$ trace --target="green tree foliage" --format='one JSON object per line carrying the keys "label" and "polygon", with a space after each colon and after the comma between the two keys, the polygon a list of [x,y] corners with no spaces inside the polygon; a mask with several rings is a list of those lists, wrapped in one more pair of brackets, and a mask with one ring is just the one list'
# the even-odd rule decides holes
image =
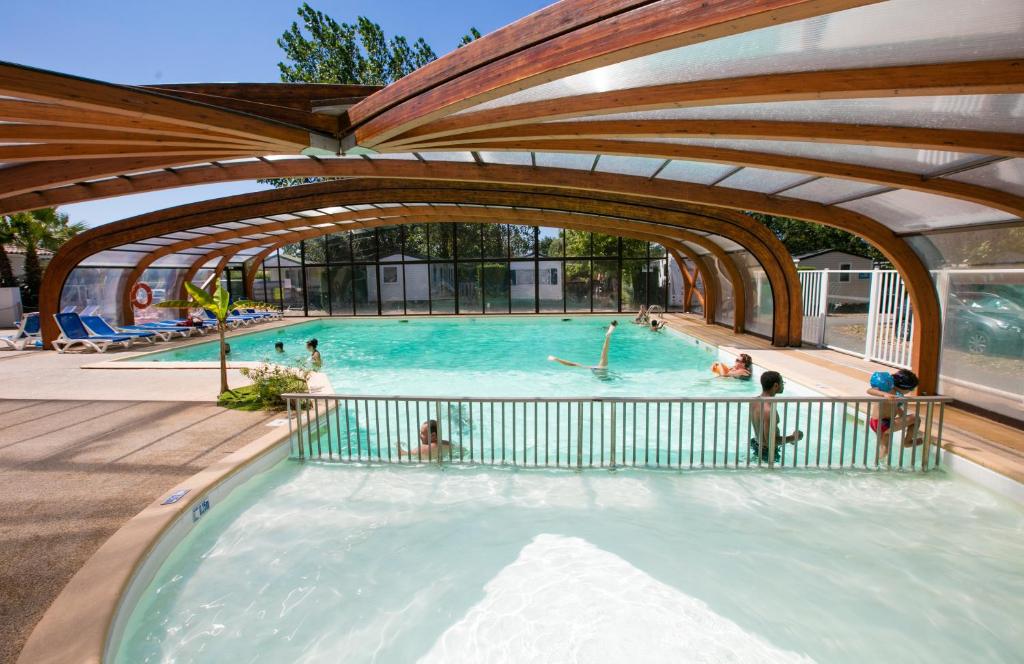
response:
{"label": "green tree foliage", "polygon": [[457,47],[458,49],[482,37],[481,33],[474,27],[470,27],[468,34],[463,35]]}
{"label": "green tree foliage", "polygon": [[380,25],[363,16],[357,17],[355,24],[341,23],[304,3],[296,10],[303,24],[296,22],[276,41],[285,54],[286,61],[278,64],[283,82],[295,82],[373,85],[385,85],[399,79],[438,57],[432,49],[421,37],[411,44],[405,36],[398,36],[388,39]]}
{"label": "green tree foliage", "polygon": [[833,249],[869,257],[879,262],[887,262],[883,254],[874,247],[863,240],[842,230],[815,223],[757,213],[747,213],[769,228],[785,245],[791,254],[795,256],[826,249]]}
{"label": "green tree foliage", "polygon": [[[43,273],[43,269],[39,259],[39,251],[55,252],[70,238],[85,230],[85,225],[81,223],[71,223],[67,214],[58,214],[53,208],[45,208],[30,212],[18,213],[0,219],[0,231],[5,244],[9,242],[25,252],[25,274],[21,282],[23,303],[29,308],[37,308]],[[14,277],[10,269],[9,261],[4,251],[0,264],[0,272],[4,285],[14,285]],[[6,261],[6,272],[3,268]]]}
{"label": "green tree foliage", "polygon": [[0,218],[0,287],[16,287],[18,284],[13,273],[13,269],[6,250],[6,246],[14,244],[15,234],[15,230],[10,217],[4,216]]}
{"label": "green tree foliage", "polygon": [[[165,300],[155,305],[160,308],[173,308],[180,309],[201,308],[213,313],[217,320],[220,346],[219,350],[220,368],[220,394],[231,391],[228,385],[227,375],[226,346],[226,333],[227,319],[233,307],[228,292],[218,285],[213,295],[187,281],[183,284],[189,298],[185,300]],[[240,302],[233,306],[245,306],[249,302]]]}

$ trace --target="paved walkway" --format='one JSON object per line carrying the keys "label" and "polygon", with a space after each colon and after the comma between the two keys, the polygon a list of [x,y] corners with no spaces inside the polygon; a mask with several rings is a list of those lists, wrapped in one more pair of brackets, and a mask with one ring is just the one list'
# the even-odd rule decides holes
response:
{"label": "paved walkway", "polygon": [[13,662],[33,627],[67,582],[101,544],[136,513],[170,487],[269,431],[266,425],[274,415],[226,410],[209,403],[96,400],[0,400],[0,625],[0,663]]}

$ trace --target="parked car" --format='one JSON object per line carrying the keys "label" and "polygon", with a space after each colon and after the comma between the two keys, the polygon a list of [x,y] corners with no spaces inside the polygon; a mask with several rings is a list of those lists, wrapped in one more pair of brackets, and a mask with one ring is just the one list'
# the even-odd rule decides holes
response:
{"label": "parked car", "polygon": [[1002,296],[993,293],[974,291],[952,293],[946,315],[946,336],[950,343],[975,354],[1019,356],[1024,353],[1024,307]]}

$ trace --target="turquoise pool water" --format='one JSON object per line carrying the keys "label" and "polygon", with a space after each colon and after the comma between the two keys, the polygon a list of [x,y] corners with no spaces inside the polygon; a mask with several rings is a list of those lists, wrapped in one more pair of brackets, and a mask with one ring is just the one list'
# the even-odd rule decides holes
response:
{"label": "turquoise pool water", "polygon": [[[714,350],[668,330],[656,334],[632,323],[628,314],[614,332],[609,355],[609,375],[600,377],[589,370],[564,367],[546,359],[550,354],[587,365],[598,363],[606,329],[614,317],[519,317],[436,319],[320,320],[273,330],[257,331],[230,339],[231,361],[273,361],[289,365],[306,358],[305,341],[317,337],[326,372],[336,393],[425,396],[749,396],[758,393],[756,382],[716,379],[709,372]],[[150,354],[140,361],[217,361],[217,343],[212,341],[180,349]],[[274,353],[275,341],[285,342],[285,356]]]}
{"label": "turquoise pool water", "polygon": [[783,473],[697,473],[522,471],[495,468],[361,467],[286,462],[242,486],[208,512],[161,568],[130,617],[116,662],[568,662],[1018,662],[1024,643],[1019,623],[1024,607],[1024,509],[960,479],[941,474],[787,472]]}

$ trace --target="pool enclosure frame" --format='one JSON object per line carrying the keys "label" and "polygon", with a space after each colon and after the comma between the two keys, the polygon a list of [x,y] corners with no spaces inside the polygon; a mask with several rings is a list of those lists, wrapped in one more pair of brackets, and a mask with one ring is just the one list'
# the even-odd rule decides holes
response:
{"label": "pool enclosure frame", "polygon": [[[99,227],[70,242],[53,260],[44,280],[41,310],[47,344],[57,334],[51,319],[68,273],[85,260],[104,265],[104,252],[156,254],[175,232],[198,242],[175,250],[194,274],[207,265],[217,272],[318,233],[312,222],[277,229],[273,238],[246,222],[281,200],[276,216],[348,205],[487,205],[521,213],[586,214],[592,231],[659,242],[695,266],[707,288],[717,270],[743,296],[742,268],[716,255],[744,248],[770,279],[775,313],[770,336],[779,347],[800,344],[799,284],[788,270],[789,256],[737,220],[749,211],[801,219],[853,232],[880,250],[904,279],[914,318],[911,362],[927,395],[937,388],[942,314],[928,267],[909,240],[926,232],[1021,227],[1024,142],[1015,103],[1024,89],[1019,3],[1002,0],[967,6],[950,0],[563,0],[440,58],[387,87],[292,84],[115,85],[0,62],[0,190],[0,213],[183,186],[263,178],[345,178],[302,187],[311,197],[300,205],[289,190],[177,208]],[[516,202],[474,202],[482,191],[513,192]],[[408,199],[398,183],[410,190],[448,190],[444,196]],[[410,215],[402,223],[444,223],[443,215]],[[219,224],[215,239],[180,234]],[[744,330],[743,307],[737,300],[733,330]],[[603,209],[568,205],[567,200],[599,200]],[[726,223],[712,231],[694,221],[697,217]],[[621,204],[644,208],[640,218],[620,209]],[[538,204],[546,196],[560,196],[559,204]],[[349,197],[344,183],[367,194]],[[365,214],[345,221],[376,223]],[[458,186],[472,195],[450,195]]]}

